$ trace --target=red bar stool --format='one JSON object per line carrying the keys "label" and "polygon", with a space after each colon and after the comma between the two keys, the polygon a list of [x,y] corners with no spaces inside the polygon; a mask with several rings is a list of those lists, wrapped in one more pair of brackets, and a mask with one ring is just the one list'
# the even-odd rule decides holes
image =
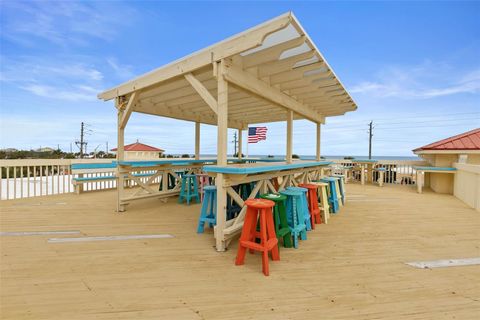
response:
{"label": "red bar stool", "polygon": [[[280,260],[279,252],[277,244],[278,240],[275,233],[275,227],[273,219],[272,209],[275,204],[273,201],[264,199],[249,199],[244,202],[247,208],[247,210],[239,242],[239,246],[235,262],[236,265],[240,265],[244,264],[246,250],[248,249],[262,252],[262,269],[265,276],[269,276],[269,261],[268,252],[271,251],[272,261]],[[256,243],[255,241],[257,234],[256,228],[258,218],[260,221],[260,243]]]}
{"label": "red bar stool", "polygon": [[322,220],[320,212],[320,208],[318,206],[318,199],[317,190],[318,186],[313,184],[299,184],[299,186],[308,189],[307,196],[308,194],[308,205],[311,216],[311,221],[312,229],[316,228],[315,227],[315,224],[321,224]]}

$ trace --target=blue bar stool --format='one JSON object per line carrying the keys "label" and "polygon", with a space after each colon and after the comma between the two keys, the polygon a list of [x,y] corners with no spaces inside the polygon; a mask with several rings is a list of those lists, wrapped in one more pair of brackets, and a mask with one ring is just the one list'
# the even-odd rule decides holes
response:
{"label": "blue bar stool", "polygon": [[289,190],[293,190],[302,192],[302,196],[300,201],[303,214],[304,214],[305,219],[305,223],[307,231],[311,231],[312,229],[310,212],[308,208],[307,194],[308,190],[307,188],[297,187],[288,187],[285,189]]}
{"label": "blue bar stool", "polygon": [[211,229],[216,223],[216,200],[217,190],[216,186],[204,186],[204,195],[197,231],[197,233],[203,233],[204,229],[205,223],[208,223]]}
{"label": "blue bar stool", "polygon": [[188,205],[190,204],[190,199],[194,198],[198,204],[200,202],[198,188],[198,184],[196,176],[193,174],[186,174],[182,175],[182,181],[180,194],[178,202],[182,203],[185,199]]}
{"label": "blue bar stool", "polygon": [[337,180],[335,178],[329,177],[325,177],[319,180],[322,182],[327,183],[329,187],[328,189],[329,193],[328,197],[331,211],[336,214],[339,210],[339,204],[337,195],[336,184]]}
{"label": "blue bar stool", "polygon": [[306,226],[304,216],[301,203],[301,199],[303,194],[301,191],[291,190],[283,190],[278,193],[287,197],[286,202],[286,207],[288,224],[290,229],[293,240],[293,244],[294,248],[298,249],[298,239],[300,236],[301,240],[307,240]]}

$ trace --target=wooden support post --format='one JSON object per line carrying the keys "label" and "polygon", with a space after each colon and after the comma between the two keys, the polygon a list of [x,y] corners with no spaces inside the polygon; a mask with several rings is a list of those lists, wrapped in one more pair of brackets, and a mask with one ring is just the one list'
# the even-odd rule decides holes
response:
{"label": "wooden support post", "polygon": [[384,186],[383,185],[384,179],[384,172],[382,169],[380,172],[379,170],[379,174],[378,181],[380,187]]}
{"label": "wooden support post", "polygon": [[422,193],[422,189],[424,181],[424,176],[420,170],[416,170],[416,177],[417,191],[418,193]]}
{"label": "wooden support post", "polygon": [[287,128],[286,133],[287,137],[286,150],[286,161],[288,164],[292,163],[292,153],[293,133],[293,111],[289,110],[287,112]]}
{"label": "wooden support post", "polygon": [[228,85],[227,81],[223,78],[223,71],[225,68],[224,61],[222,60],[217,68],[218,70],[217,80],[218,86],[218,99],[217,97],[218,105],[217,128],[217,165],[222,166],[227,165],[227,139],[228,131],[227,133],[228,110]]}
{"label": "wooden support post", "polygon": [[317,122],[316,125],[316,161],[320,161],[321,159],[321,123]]}
{"label": "wooden support post", "polygon": [[[128,117],[125,122],[124,111],[123,107],[120,102],[119,98],[116,99],[116,104],[118,116],[117,137],[117,162],[124,161],[124,129],[128,120]],[[117,212],[121,212],[125,211],[125,209],[121,202],[124,194],[124,181],[125,183],[124,175],[121,171],[120,165],[117,165],[116,173],[117,177]]]}
{"label": "wooden support post", "polygon": [[366,169],[364,165],[362,164],[360,165],[361,171],[361,185],[364,185],[365,183],[365,169]]}
{"label": "wooden support post", "polygon": [[243,158],[242,154],[243,150],[242,146],[243,142],[242,133],[242,129],[238,129],[238,158],[241,159]]}
{"label": "wooden support post", "polygon": [[[227,166],[227,138],[228,130],[227,126],[228,116],[228,83],[224,78],[225,62],[223,59],[217,66],[217,89],[218,95],[217,99],[218,103],[217,124],[217,166]],[[217,224],[215,228],[216,247],[217,251],[225,251],[226,247],[226,243],[224,234],[224,230],[226,226],[226,215],[227,197],[224,178],[223,174],[218,174],[216,178],[217,194]]]}
{"label": "wooden support post", "polygon": [[200,158],[200,122],[195,122],[195,160],[199,160]]}

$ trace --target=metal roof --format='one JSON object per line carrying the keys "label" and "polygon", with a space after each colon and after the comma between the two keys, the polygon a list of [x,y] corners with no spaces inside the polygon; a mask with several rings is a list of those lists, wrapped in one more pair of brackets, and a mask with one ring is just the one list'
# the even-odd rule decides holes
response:
{"label": "metal roof", "polygon": [[216,125],[217,123],[213,97],[217,96],[217,64],[220,60],[225,62],[223,77],[229,82],[228,93],[228,126],[234,128],[244,128],[249,124],[287,120],[287,109],[295,111],[294,119],[307,119],[317,122],[324,122],[325,117],[341,115],[349,111],[356,110],[357,106],[323,56],[293,14],[289,12],[280,16],[178,60],[101,93],[97,96],[105,101],[117,98],[127,101],[136,92],[132,111]]}
{"label": "metal roof", "polygon": [[413,150],[415,152],[417,151],[428,150],[480,150],[480,128],[478,128],[473,130],[457,135],[435,142]]}
{"label": "metal roof", "polygon": [[[163,152],[164,150],[141,143],[137,142],[127,145],[124,146],[124,151],[148,151]],[[117,151],[117,148],[113,148],[115,149],[111,149],[111,151]]]}

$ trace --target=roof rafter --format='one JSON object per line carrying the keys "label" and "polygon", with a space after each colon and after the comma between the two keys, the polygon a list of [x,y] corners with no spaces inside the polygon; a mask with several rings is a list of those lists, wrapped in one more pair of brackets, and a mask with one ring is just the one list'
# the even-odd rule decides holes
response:
{"label": "roof rafter", "polygon": [[234,65],[226,65],[224,76],[226,80],[246,90],[274,103],[300,114],[311,121],[324,123],[324,117],[276,88],[269,85]]}

